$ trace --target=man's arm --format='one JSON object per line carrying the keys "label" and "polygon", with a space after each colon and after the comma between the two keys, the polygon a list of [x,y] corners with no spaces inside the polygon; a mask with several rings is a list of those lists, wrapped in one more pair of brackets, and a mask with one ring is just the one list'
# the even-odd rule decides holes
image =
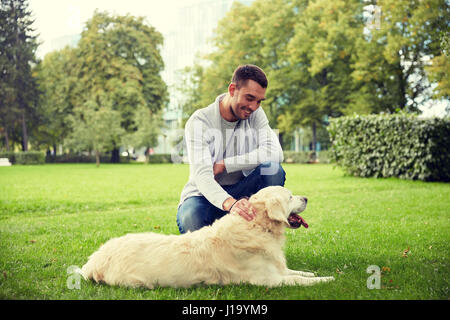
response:
{"label": "man's arm", "polygon": [[207,129],[203,122],[194,116],[186,122],[185,133],[186,144],[190,168],[190,173],[193,178],[198,189],[203,196],[211,203],[215,206],[223,210],[223,204],[225,200],[231,197],[217,182],[214,177],[212,157],[207,140],[209,138],[207,135]]}
{"label": "man's arm", "polygon": [[253,219],[255,212],[253,208],[247,199],[235,199],[224,190],[217,182],[214,177],[225,170],[225,166],[223,160],[213,165],[211,152],[207,141],[208,137],[205,133],[204,127],[202,122],[193,118],[186,123],[185,135],[191,174],[193,177],[197,187],[200,192],[208,201],[221,210],[235,212],[247,220]]}

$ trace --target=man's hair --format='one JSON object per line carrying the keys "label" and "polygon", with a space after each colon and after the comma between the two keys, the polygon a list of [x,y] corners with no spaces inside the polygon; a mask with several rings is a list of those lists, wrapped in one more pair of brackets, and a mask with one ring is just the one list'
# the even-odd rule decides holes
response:
{"label": "man's hair", "polygon": [[252,80],[256,82],[263,88],[267,88],[268,84],[267,78],[263,70],[257,66],[249,64],[245,64],[247,65],[242,65],[236,68],[233,75],[231,82],[236,84],[237,89],[239,89],[246,84],[248,80]]}

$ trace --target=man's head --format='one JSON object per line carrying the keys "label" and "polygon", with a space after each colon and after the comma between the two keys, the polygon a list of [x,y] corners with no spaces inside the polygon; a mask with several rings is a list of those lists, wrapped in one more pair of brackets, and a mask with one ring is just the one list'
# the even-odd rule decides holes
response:
{"label": "man's head", "polygon": [[236,68],[233,75],[231,82],[235,84],[238,90],[243,86],[245,86],[248,80],[252,80],[258,83],[262,88],[266,89],[268,85],[268,82],[265,74],[263,70],[257,66],[248,64],[246,65],[242,65]]}
{"label": "man's head", "polygon": [[267,78],[262,69],[254,65],[244,65],[239,67],[234,71],[231,83],[229,86],[228,91],[231,98],[231,104],[230,109],[236,120],[243,120],[248,119],[251,114],[259,108],[261,101],[265,99],[265,94],[268,83]]}

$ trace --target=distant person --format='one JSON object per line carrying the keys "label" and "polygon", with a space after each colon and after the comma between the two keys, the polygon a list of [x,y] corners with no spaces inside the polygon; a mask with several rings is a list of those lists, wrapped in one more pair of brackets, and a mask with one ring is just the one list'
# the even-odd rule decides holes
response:
{"label": "distant person", "polygon": [[280,164],[283,160],[283,152],[277,137],[269,126],[265,112],[260,106],[265,97],[268,81],[262,69],[253,65],[242,65],[234,71],[227,93],[222,94],[209,106],[195,111],[185,125],[185,136],[190,168],[189,180],[182,191],[178,208],[177,222],[180,233],[197,230],[212,223],[230,212],[235,212],[247,220],[253,220],[254,210],[247,198],[264,187],[275,185],[284,186],[285,173]]}

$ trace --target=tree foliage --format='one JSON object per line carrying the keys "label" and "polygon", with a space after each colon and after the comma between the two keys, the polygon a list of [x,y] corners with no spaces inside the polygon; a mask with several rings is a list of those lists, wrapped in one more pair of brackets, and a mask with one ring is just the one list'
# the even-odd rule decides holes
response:
{"label": "tree foliage", "polygon": [[116,149],[123,144],[136,143],[135,147],[155,145],[161,116],[160,110],[167,102],[167,87],[160,75],[164,65],[159,51],[163,41],[162,35],[141,17],[111,15],[97,11],[86,24],[78,44],[75,48],[67,48],[47,55],[38,69],[43,93],[40,106],[44,123],[48,122],[45,131],[52,142],[57,141],[61,142],[67,137],[67,145],[75,150],[84,151],[94,151],[98,154]]}
{"label": "tree foliage", "polygon": [[67,47],[61,50],[52,52],[46,55],[44,59],[36,66],[35,71],[41,93],[39,97],[38,110],[39,124],[36,129],[35,136],[39,145],[49,148],[51,146],[56,154],[56,145],[62,142],[68,135],[71,131],[71,126],[67,119],[69,115],[73,114],[73,109],[76,98],[73,94],[73,90],[77,84],[77,79],[71,70],[74,70],[75,62],[74,49]]}
{"label": "tree foliage", "polygon": [[[190,87],[190,95],[196,99],[185,99],[189,115],[197,108],[208,106],[218,94],[225,92],[233,71],[238,65],[248,63],[259,65],[265,70],[269,80],[267,98],[263,105],[272,127],[277,127],[283,133],[289,134],[299,126],[311,125],[313,129],[320,126],[329,115],[334,117],[356,113],[363,114],[386,112],[394,112],[398,110],[417,111],[419,105],[428,99],[432,81],[439,84],[434,90],[438,97],[446,97],[448,60],[442,56],[438,36],[449,27],[449,6],[445,0],[412,1],[408,0],[256,0],[249,6],[236,3],[219,23],[213,41],[215,51],[206,55],[194,86]],[[371,9],[380,8],[381,14],[377,17]]]}
{"label": "tree foliage", "polygon": [[32,74],[32,66],[36,61],[35,51],[38,45],[34,31],[31,26],[33,22],[31,18],[31,13],[28,9],[28,3],[24,0],[1,0],[0,5],[0,119],[0,131],[4,138],[4,144],[7,151],[15,142],[20,142],[23,151],[28,151],[28,133],[30,130],[31,124],[35,123],[36,112],[35,111],[38,94],[36,81]]}
{"label": "tree foliage", "polygon": [[367,106],[368,110],[381,111],[394,111],[398,109],[410,111],[418,111],[418,106],[426,100],[430,98],[428,92],[433,78],[427,78],[426,69],[429,60],[441,54],[439,37],[441,33],[448,30],[450,23],[449,19],[450,9],[447,0],[432,0],[420,1],[398,0],[367,1],[380,7],[381,13],[377,28],[372,28],[367,36],[359,41],[357,52],[355,56],[353,75],[360,89],[366,93],[365,98],[357,100],[359,104]]}

